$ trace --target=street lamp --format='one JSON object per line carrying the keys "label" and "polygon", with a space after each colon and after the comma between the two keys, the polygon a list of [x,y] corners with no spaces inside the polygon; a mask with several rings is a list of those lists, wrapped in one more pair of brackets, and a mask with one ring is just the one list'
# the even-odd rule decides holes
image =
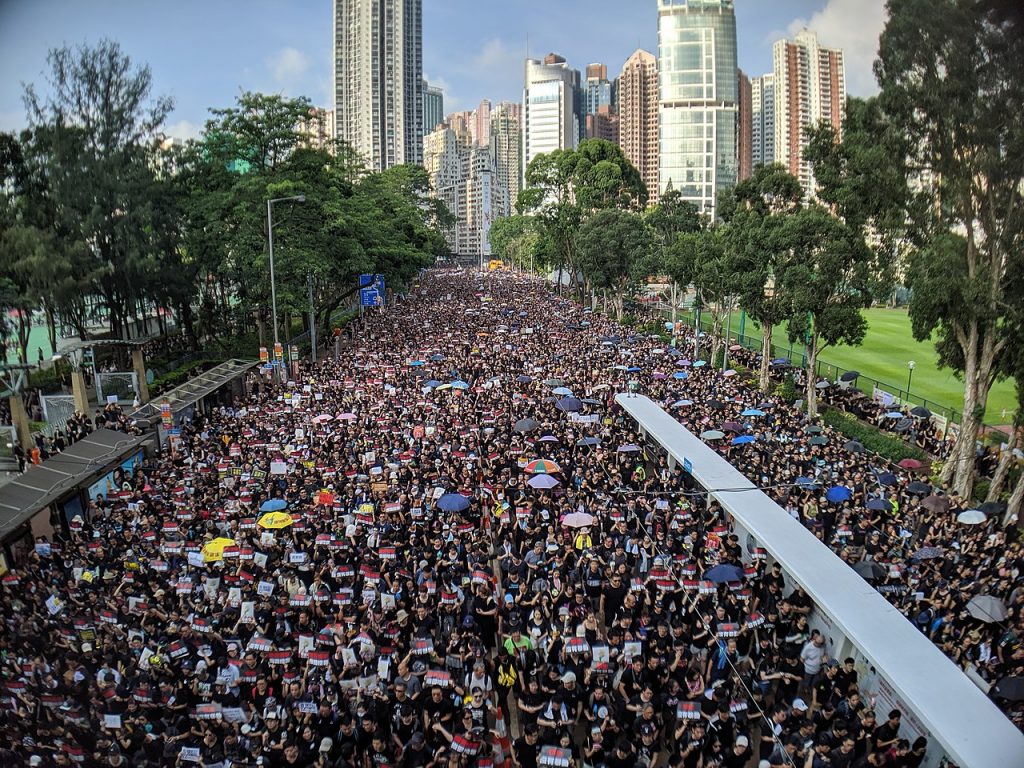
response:
{"label": "street lamp", "polygon": [[[273,220],[272,215],[274,203],[288,201],[305,202],[305,195],[299,195],[270,199],[267,200],[269,263],[271,290],[273,322],[274,352],[276,358],[280,345],[278,331],[278,321],[276,301],[276,287],[274,267],[273,232]],[[282,349],[281,354],[282,364],[284,355]]]}
{"label": "street lamp", "polygon": [[908,368],[908,377],[907,394],[909,399],[911,389],[911,385],[913,373],[916,366],[915,361],[911,360],[907,362]]}

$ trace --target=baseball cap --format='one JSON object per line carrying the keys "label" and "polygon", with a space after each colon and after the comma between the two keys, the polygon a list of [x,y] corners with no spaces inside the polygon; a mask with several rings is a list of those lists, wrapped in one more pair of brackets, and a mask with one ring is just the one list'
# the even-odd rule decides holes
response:
{"label": "baseball cap", "polygon": [[804,700],[800,698],[798,698],[793,701],[792,708],[799,711],[808,711],[808,706]]}
{"label": "baseball cap", "polygon": [[319,747],[319,753],[329,753],[333,747],[333,742],[332,738],[328,737],[324,737],[321,741]]}
{"label": "baseball cap", "polygon": [[747,737],[743,735],[738,735],[735,741],[737,747],[745,747],[749,746],[749,741]]}

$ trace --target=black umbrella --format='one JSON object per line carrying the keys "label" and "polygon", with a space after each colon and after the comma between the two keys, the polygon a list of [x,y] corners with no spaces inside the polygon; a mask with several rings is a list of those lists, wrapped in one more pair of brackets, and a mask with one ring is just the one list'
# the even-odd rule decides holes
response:
{"label": "black umbrella", "polygon": [[1024,676],[1016,676],[1014,677],[1006,677],[997,682],[991,692],[993,696],[1010,701],[1020,701],[1024,700]]}
{"label": "black umbrella", "polygon": [[882,472],[877,475],[877,479],[878,483],[884,486],[896,486],[898,483],[898,478],[894,473],[888,472]]}
{"label": "black umbrella", "polygon": [[540,425],[537,421],[531,418],[527,418],[516,422],[513,428],[514,432],[525,433],[530,432],[538,428]]}
{"label": "black umbrella", "polygon": [[720,400],[713,399],[708,402],[708,407],[715,410],[723,410],[725,406]]}
{"label": "black umbrella", "polygon": [[887,569],[876,561],[864,560],[855,564],[853,568],[861,577],[868,581],[874,581],[882,579],[887,575]]}
{"label": "black umbrella", "polygon": [[907,492],[913,495],[925,496],[931,493],[932,489],[931,485],[922,481],[912,481],[906,488]]}
{"label": "black umbrella", "polygon": [[840,376],[840,381],[852,381],[856,380],[860,376],[859,371],[851,370],[844,373]]}
{"label": "black umbrella", "polygon": [[847,442],[843,446],[844,450],[854,453],[864,453],[865,449],[864,445],[858,441],[852,440]]}
{"label": "black umbrella", "polygon": [[1007,508],[1005,503],[998,501],[986,501],[978,508],[987,516],[997,516],[1002,514]]}
{"label": "black umbrella", "polygon": [[915,406],[910,412],[912,416],[919,418],[928,418],[932,415],[931,411],[927,408],[923,406]]}

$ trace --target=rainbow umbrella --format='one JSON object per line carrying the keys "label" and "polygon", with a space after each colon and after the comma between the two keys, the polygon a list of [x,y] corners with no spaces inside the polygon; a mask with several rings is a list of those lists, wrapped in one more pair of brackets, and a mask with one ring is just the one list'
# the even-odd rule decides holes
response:
{"label": "rainbow umbrella", "polygon": [[561,472],[561,468],[556,462],[545,459],[537,459],[528,463],[524,469],[528,474],[553,474]]}

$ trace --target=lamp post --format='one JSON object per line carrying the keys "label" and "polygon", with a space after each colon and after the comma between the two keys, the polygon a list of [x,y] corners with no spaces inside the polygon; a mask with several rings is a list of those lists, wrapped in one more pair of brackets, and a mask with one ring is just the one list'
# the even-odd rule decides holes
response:
{"label": "lamp post", "polygon": [[[276,198],[267,200],[269,266],[270,276],[273,322],[274,353],[276,357],[280,348],[276,299],[276,287],[274,265],[273,232],[273,220],[272,215],[274,203],[288,201],[305,202],[305,195],[295,195],[286,197]],[[283,362],[283,350],[282,352],[282,364]]]}
{"label": "lamp post", "polygon": [[911,391],[911,386],[913,373],[916,366],[915,361],[911,360],[907,362],[908,368],[908,377],[907,394],[909,399]]}

